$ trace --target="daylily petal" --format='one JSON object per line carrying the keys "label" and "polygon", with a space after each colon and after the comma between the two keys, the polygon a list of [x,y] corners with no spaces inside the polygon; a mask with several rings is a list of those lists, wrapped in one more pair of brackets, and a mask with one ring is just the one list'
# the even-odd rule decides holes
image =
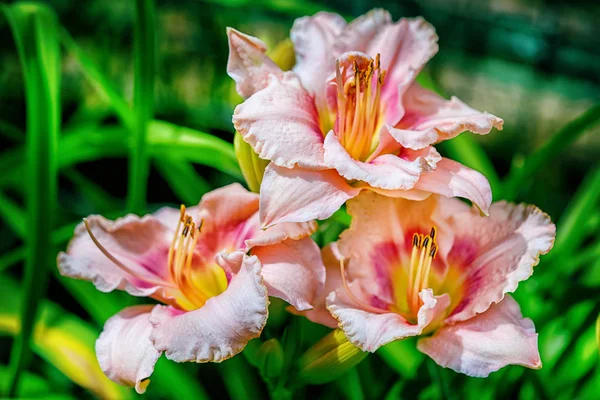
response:
{"label": "daylily petal", "polygon": [[471,108],[454,96],[449,101],[431,91],[423,88],[418,83],[413,83],[405,93],[403,99],[405,113],[402,119],[395,128],[389,128],[391,136],[403,146],[412,149],[419,149],[457,136],[463,132],[468,131],[478,134],[488,134],[493,127],[502,131],[503,120],[486,112],[481,112]]}
{"label": "daylily petal", "polygon": [[334,13],[320,12],[314,15],[296,19],[290,32],[290,37],[293,43],[296,56],[296,62],[294,70],[309,93],[315,95],[317,104],[321,106],[325,106],[326,84],[326,79],[334,70],[335,65],[334,42],[347,24],[342,17]]}
{"label": "daylily petal", "polygon": [[235,226],[245,222],[255,214],[258,210],[259,202],[259,198],[258,194],[250,192],[238,183],[234,183],[214,190],[204,195],[201,200],[199,207],[199,218],[203,220],[202,230],[207,233],[211,233],[225,227]]}
{"label": "daylily petal", "polygon": [[262,265],[256,256],[249,257],[244,255],[237,273],[232,278],[225,292],[208,300],[203,307],[193,311],[185,312],[166,306],[157,306],[152,312],[150,319],[154,327],[150,339],[158,350],[165,351],[167,358],[179,362],[189,361],[202,362],[214,361],[219,362],[229,358],[240,352],[251,339],[259,336],[266,322],[268,311],[268,302],[267,291],[260,274]]}
{"label": "daylily petal", "polygon": [[99,364],[104,373],[112,380],[122,385],[134,387],[138,393],[143,394],[150,382],[149,378],[153,372],[155,363],[161,355],[160,351],[156,350],[149,338],[152,328],[149,318],[153,305],[141,305],[126,308],[106,321],[103,331],[96,342],[96,353]]}
{"label": "daylily petal", "polygon": [[267,227],[278,223],[309,221],[315,219],[325,219],[329,217],[336,211],[349,199],[357,195],[360,190],[353,188],[334,170],[310,171],[297,168],[293,169],[281,168],[272,163],[267,166],[261,187],[260,212],[262,224]]}
{"label": "daylily petal", "polygon": [[169,274],[165,254],[169,247],[175,226],[168,228],[151,215],[140,217],[133,215],[128,215],[113,222],[101,216],[91,216],[87,218],[91,230],[97,239],[127,270],[121,268],[111,261],[93,242],[83,223],[79,224],[75,229],[73,238],[69,244],[67,251],[59,253],[57,260],[59,271],[63,276],[92,281],[99,291],[108,292],[117,289],[124,290],[135,296],[151,296],[161,298],[166,296],[162,288],[169,285]]}
{"label": "daylily petal", "polygon": [[459,163],[450,159],[444,158],[436,164],[436,169],[426,174],[422,174],[418,182],[414,185],[414,189],[439,194],[448,197],[461,197],[472,201],[483,213],[487,214],[492,200],[492,195],[491,188],[488,181],[482,174]]}
{"label": "daylily petal", "polygon": [[325,161],[331,168],[335,168],[346,180],[356,180],[365,182],[374,187],[391,190],[406,189],[412,188],[419,179],[421,173],[428,172],[432,170],[436,162],[441,158],[435,149],[431,147],[417,156],[413,153],[405,157],[388,154],[382,155],[369,162],[358,161],[351,157],[339,141],[333,130],[326,136],[324,145],[325,151]]}
{"label": "daylily petal", "polygon": [[[396,313],[376,313],[361,309],[361,305],[355,304],[347,295],[344,289],[339,289],[335,292],[331,293],[327,299],[327,308],[338,322],[340,327],[346,335],[349,341],[364,351],[374,352],[380,347],[393,341],[421,334],[428,324],[445,312],[450,303],[449,295],[435,297],[430,289],[423,290],[419,295],[424,304],[418,311],[418,324],[411,324],[403,317]],[[350,290],[356,290],[357,286],[350,284]]]}
{"label": "daylily petal", "polygon": [[518,304],[511,296],[506,296],[502,302],[495,304],[485,312],[466,321],[442,327],[436,334],[431,337],[422,339],[418,342],[418,349],[429,356],[441,366],[450,368],[457,372],[476,377],[487,377],[490,373],[510,364],[515,364],[536,369],[541,368],[541,361],[538,350],[538,336],[535,332],[534,324],[529,318],[523,318]]}
{"label": "daylily petal", "polygon": [[464,253],[459,247],[467,243],[479,249],[475,257],[461,272],[467,275],[464,280],[465,295],[446,322],[452,323],[465,320],[485,311],[494,303],[500,302],[505,294],[515,291],[519,282],[528,278],[539,261],[539,256],[548,252],[552,248],[555,236],[555,226],[547,215],[534,206],[510,204],[502,201],[492,204],[489,217],[480,217],[475,209],[467,213],[455,215],[452,228],[456,233],[455,247],[449,252],[449,257],[453,257],[453,252]]}
{"label": "daylily petal", "polygon": [[234,127],[261,158],[270,160],[278,166],[290,168],[295,166],[320,169],[326,168],[323,161],[323,136],[320,129],[318,115],[312,97],[302,86],[297,77],[290,73],[286,73],[282,79],[271,76],[267,87],[253,95],[243,103],[236,107],[233,117]]}
{"label": "daylily petal", "polygon": [[381,26],[380,31],[369,44],[365,52],[375,58],[376,54],[381,54],[381,69],[387,71],[382,92],[382,103],[388,106],[385,122],[393,126],[397,124],[404,113],[401,100],[404,93],[427,62],[438,51],[437,36],[433,27],[420,17],[413,19],[402,19],[395,23]]}
{"label": "daylily petal", "polygon": [[357,51],[366,52],[369,46],[381,31],[382,27],[391,24],[392,20],[391,16],[388,11],[381,9],[373,9],[367,13],[351,21],[340,34],[335,43],[335,54],[341,54],[350,51]]}
{"label": "daylily petal", "polygon": [[280,243],[264,247],[256,247],[252,249],[252,254],[258,257],[263,266],[262,273],[269,295],[281,298],[299,310],[306,310],[312,308],[315,297],[322,288],[325,281],[325,268],[321,259],[320,249],[310,237],[299,240],[286,240]]}
{"label": "daylily petal", "polygon": [[[248,249],[257,246],[267,246],[267,245],[279,243],[287,239],[297,240],[311,235],[316,231],[318,226],[315,221],[308,221],[310,222],[294,223],[290,222],[277,224],[266,229],[258,229],[256,235],[246,241],[246,245]],[[259,218],[256,218],[257,226],[260,228]]]}
{"label": "daylily petal", "polygon": [[236,83],[236,90],[242,97],[247,98],[267,86],[269,74],[273,74],[277,76],[281,76],[283,71],[265,54],[267,49],[264,43],[256,38],[242,33],[232,28],[227,28],[227,32],[229,47],[229,57],[227,67],[227,73]]}
{"label": "daylily petal", "polygon": [[334,243],[332,243],[322,249],[322,259],[326,272],[326,278],[324,286],[318,291],[313,302],[313,309],[302,311],[301,312],[291,307],[288,310],[295,314],[303,315],[311,321],[324,325],[330,328],[336,328],[338,324],[326,307],[326,299],[329,294],[334,291],[342,285],[342,281],[340,271],[340,261],[336,252]]}

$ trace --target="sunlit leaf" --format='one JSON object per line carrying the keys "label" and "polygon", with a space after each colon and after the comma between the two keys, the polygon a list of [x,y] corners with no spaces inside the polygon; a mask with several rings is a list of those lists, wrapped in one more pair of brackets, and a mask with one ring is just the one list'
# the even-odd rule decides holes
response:
{"label": "sunlit leaf", "polygon": [[[96,359],[94,347],[95,341],[99,333],[90,326],[75,316],[66,312],[57,305],[48,301],[44,301],[41,307],[40,317],[35,326],[33,336],[33,348],[36,353],[67,376],[74,382],[103,398],[112,399],[128,398],[130,391],[123,388],[108,379],[101,370]],[[18,284],[5,275],[0,277],[6,285],[0,293],[0,332],[16,335],[20,334],[21,326],[19,318],[19,305],[15,300],[19,297]]]}

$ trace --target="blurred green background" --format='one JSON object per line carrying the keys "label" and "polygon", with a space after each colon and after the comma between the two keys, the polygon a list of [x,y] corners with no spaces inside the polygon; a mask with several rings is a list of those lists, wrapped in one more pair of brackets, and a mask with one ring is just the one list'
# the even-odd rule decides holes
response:
{"label": "blurred green background", "polygon": [[[271,49],[287,37],[294,19],[323,10],[335,11],[350,19],[376,7],[386,7],[396,18],[422,15],[438,29],[440,50],[418,79],[446,95],[454,95],[475,108],[491,112],[505,119],[504,130],[483,137],[466,134],[439,147],[443,153],[485,173],[493,186],[494,198],[534,203],[551,215],[559,228],[554,250],[540,262],[533,277],[520,285],[515,297],[536,325],[544,368],[538,372],[510,366],[484,380],[469,378],[438,367],[415,350],[413,341],[394,343],[363,360],[357,367],[323,385],[305,385],[297,389],[295,398],[398,399],[507,399],[597,399],[600,395],[599,335],[600,269],[600,3],[590,1],[458,0],[348,1],[236,0],[226,1],[56,0],[33,3],[10,2],[1,5],[0,29],[0,394],[5,395],[16,373],[21,372],[17,395],[29,398],[125,398],[138,396],[132,391],[115,386],[103,376],[96,363],[92,346],[106,319],[137,300],[120,293],[101,294],[91,284],[61,278],[56,271],[55,255],[65,247],[76,222],[96,212],[113,218],[127,211],[150,212],[163,205],[195,204],[204,192],[242,179],[233,152],[231,114],[240,99],[225,72],[228,50],[224,27],[230,26],[263,39]],[[270,389],[260,377],[270,373],[252,355],[261,342],[254,341],[247,352],[221,364],[179,365],[160,359],[145,398],[268,398]],[[283,303],[273,301],[270,320],[261,340],[281,339],[287,360],[317,341],[329,331],[285,312]],[[344,216],[321,223],[315,238],[322,244],[334,240],[346,224]]]}

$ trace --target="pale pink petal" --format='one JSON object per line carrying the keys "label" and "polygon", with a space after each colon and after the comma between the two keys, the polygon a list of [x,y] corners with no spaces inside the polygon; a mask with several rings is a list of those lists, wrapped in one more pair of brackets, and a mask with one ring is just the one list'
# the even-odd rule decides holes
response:
{"label": "pale pink petal", "polygon": [[232,28],[227,28],[227,32],[229,47],[229,55],[227,67],[227,73],[236,83],[236,90],[242,97],[247,98],[267,86],[269,73],[277,76],[281,76],[283,71],[265,54],[267,49],[264,43],[256,38],[242,33]]}
{"label": "pale pink petal", "polygon": [[218,230],[221,228],[239,224],[244,222],[253,216],[258,211],[259,203],[259,195],[251,192],[238,183],[235,183],[216,189],[204,195],[200,201],[198,215],[192,215],[204,220],[202,227],[203,232],[210,232]]}
{"label": "pale pink petal", "polygon": [[460,247],[467,245],[475,247],[475,257],[461,269],[465,276],[463,285],[465,294],[463,298],[447,321],[452,322],[463,321],[485,311],[494,303],[500,302],[505,294],[515,291],[519,282],[528,278],[539,261],[540,255],[545,254],[552,248],[556,230],[548,215],[534,206],[518,205],[498,201],[490,207],[490,217],[480,217],[476,210],[454,215],[452,226],[456,236],[455,244],[449,255],[451,258],[454,252],[465,253]]}
{"label": "pale pink petal", "polygon": [[150,320],[154,327],[150,339],[159,351],[164,351],[168,358],[177,362],[191,361],[200,362],[219,362],[234,356],[244,348],[248,341],[259,336],[266,322],[268,311],[268,295],[261,276],[261,264],[256,256],[249,257],[244,255],[237,273],[232,278],[225,292],[208,300],[203,307],[193,311],[185,312],[166,306],[157,306],[152,312]]}
{"label": "pale pink petal", "polygon": [[418,182],[414,185],[414,189],[439,194],[448,197],[460,197],[468,199],[478,206],[483,213],[487,214],[492,200],[492,194],[490,185],[484,175],[457,162],[443,157],[437,164],[435,170],[421,176]]}
{"label": "pale pink petal", "polygon": [[92,281],[99,291],[108,292],[117,289],[124,290],[135,296],[151,296],[159,298],[168,297],[163,289],[171,285],[166,256],[175,227],[167,227],[151,215],[140,217],[131,214],[113,221],[108,220],[101,216],[90,215],[87,220],[94,235],[102,246],[127,268],[122,268],[110,260],[93,242],[83,222],[75,228],[74,235],[66,251],[58,254],[57,262],[59,271],[63,276]]}
{"label": "pale pink petal", "polygon": [[267,226],[285,222],[300,222],[328,218],[336,211],[349,199],[357,195],[360,189],[353,188],[334,170],[311,171],[297,168],[289,169],[276,166],[272,162],[266,168],[261,187],[260,212],[262,225]]}
{"label": "pale pink petal", "polygon": [[438,51],[437,36],[433,27],[420,17],[415,19],[404,19],[392,24],[386,24],[380,27],[380,31],[369,44],[365,52],[373,57],[380,53],[381,69],[387,71],[382,92],[382,103],[387,106],[385,122],[393,127],[397,124],[404,113],[402,102],[402,96],[424,66]]}
{"label": "pale pink petal", "polygon": [[335,63],[334,43],[346,24],[345,20],[337,14],[324,12],[320,12],[312,16],[302,17],[295,21],[290,32],[290,37],[293,43],[296,56],[296,62],[294,70],[307,90],[316,97],[316,101],[320,108],[325,106],[326,80],[330,74],[334,73]]}
{"label": "pale pink petal", "polygon": [[[344,287],[330,294],[327,300],[327,308],[338,322],[339,326],[344,332],[349,341],[364,351],[374,352],[382,346],[396,340],[418,335],[435,319],[445,312],[451,302],[448,295],[435,297],[430,289],[423,290],[419,295],[424,304],[418,309],[417,324],[412,324],[403,317],[396,313],[390,312],[375,313],[370,311],[364,310],[360,304],[356,304],[346,295]],[[350,285],[351,290],[358,292],[358,285]]]}
{"label": "pale pink petal", "polygon": [[290,168],[297,166],[305,168],[320,169],[325,168],[323,160],[323,135],[320,129],[318,114],[312,97],[302,86],[297,77],[290,73],[286,73],[282,79],[271,76],[267,87],[253,95],[243,103],[236,107],[233,117],[233,121],[235,128],[260,157],[271,161],[279,166]]}
{"label": "pale pink petal", "polygon": [[160,351],[156,350],[149,338],[152,328],[149,318],[153,305],[141,305],[126,308],[106,321],[104,328],[95,345],[96,353],[99,364],[104,373],[112,380],[124,386],[135,387],[136,391],[141,394],[145,392],[146,388],[150,382],[149,378],[153,372],[155,363],[161,355]]}
{"label": "pale pink petal", "polygon": [[403,96],[403,104],[406,112],[398,125],[394,127],[388,127],[391,136],[403,146],[412,149],[419,149],[457,136],[463,132],[468,131],[478,134],[488,134],[493,127],[501,131],[503,124],[503,120],[486,112],[481,112],[471,108],[455,97],[447,100],[431,91],[423,88],[418,83],[413,83]]}
{"label": "pale pink petal", "polygon": [[507,365],[513,364],[520,365],[530,368],[539,369],[542,365],[538,349],[538,336],[535,332],[534,324],[529,318],[523,318],[518,304],[511,296],[506,296],[503,301],[490,307],[487,311],[466,321],[442,327],[432,337],[421,339],[418,343],[418,349],[429,356],[438,364],[473,377],[486,377],[491,373]]}
{"label": "pale pink petal", "polygon": [[365,182],[374,187],[390,190],[411,189],[419,179],[421,174],[431,171],[434,167],[436,162],[441,158],[435,149],[431,147],[417,155],[413,153],[404,155],[385,154],[377,157],[369,162],[358,161],[351,157],[341,144],[332,130],[325,139],[325,161],[331,168],[335,168],[339,174],[348,180],[355,180]]}
{"label": "pale pink petal", "polygon": [[298,240],[288,239],[280,243],[262,247],[256,247],[252,249],[252,254],[258,257],[263,266],[262,273],[269,295],[283,299],[298,310],[306,310],[312,308],[314,299],[325,283],[325,268],[321,259],[320,249],[310,237]]}
{"label": "pale pink petal", "polygon": [[[245,242],[248,249],[257,246],[266,246],[272,244],[279,243],[287,239],[297,240],[311,235],[316,231],[318,226],[315,221],[308,221],[310,222],[295,223],[291,222],[278,224],[267,229],[258,229],[256,234]],[[257,218],[257,225],[259,225],[259,219]]]}
{"label": "pale pink petal", "polygon": [[217,253],[225,249],[231,250],[245,247],[245,241],[260,232],[258,220],[259,195],[249,191],[237,183],[236,183],[211,191],[203,196],[195,214],[190,214],[198,224],[202,220],[201,234],[198,243],[201,252]]}
{"label": "pale pink petal", "polygon": [[373,9],[367,13],[351,21],[340,34],[335,43],[335,54],[340,54],[351,51],[357,51],[366,52],[369,46],[374,40],[378,34],[382,32],[382,27],[387,26],[392,22],[391,15],[386,10],[380,9]]}
{"label": "pale pink petal", "polygon": [[340,271],[340,261],[335,250],[335,242],[323,248],[322,253],[322,258],[326,273],[326,278],[324,286],[318,291],[313,302],[313,309],[302,311],[301,312],[290,306],[289,311],[295,314],[303,315],[311,321],[321,324],[333,329],[338,326],[337,322],[326,308],[326,299],[330,293],[342,286],[342,281]]}

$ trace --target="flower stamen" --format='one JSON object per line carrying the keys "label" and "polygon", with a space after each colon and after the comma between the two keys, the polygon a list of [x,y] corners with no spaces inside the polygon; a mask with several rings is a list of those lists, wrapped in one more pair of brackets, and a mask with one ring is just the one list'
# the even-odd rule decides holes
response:
{"label": "flower stamen", "polygon": [[435,240],[436,234],[436,228],[433,226],[429,235],[422,235],[415,233],[413,236],[413,244],[409,269],[409,280],[407,297],[410,310],[414,313],[418,312],[421,302],[418,296],[422,290],[429,287],[429,277],[433,260],[437,254],[438,248]]}
{"label": "flower stamen", "polygon": [[380,57],[378,53],[376,58],[361,66],[356,59],[352,60],[353,75],[344,82],[344,78],[347,74],[347,67],[341,65],[340,61],[336,59],[337,110],[338,108],[337,133],[340,142],[352,157],[358,160],[365,160],[376,147],[378,140],[377,134],[382,118],[380,99],[381,91],[384,82],[385,72],[380,70]]}
{"label": "flower stamen", "polygon": [[156,286],[171,287],[176,287],[166,281],[156,280],[143,275],[133,270],[120,261],[105,248],[94,235],[90,226],[87,218],[83,218],[84,225],[91,239],[98,249],[113,263],[122,270],[136,278],[148,283]]}

